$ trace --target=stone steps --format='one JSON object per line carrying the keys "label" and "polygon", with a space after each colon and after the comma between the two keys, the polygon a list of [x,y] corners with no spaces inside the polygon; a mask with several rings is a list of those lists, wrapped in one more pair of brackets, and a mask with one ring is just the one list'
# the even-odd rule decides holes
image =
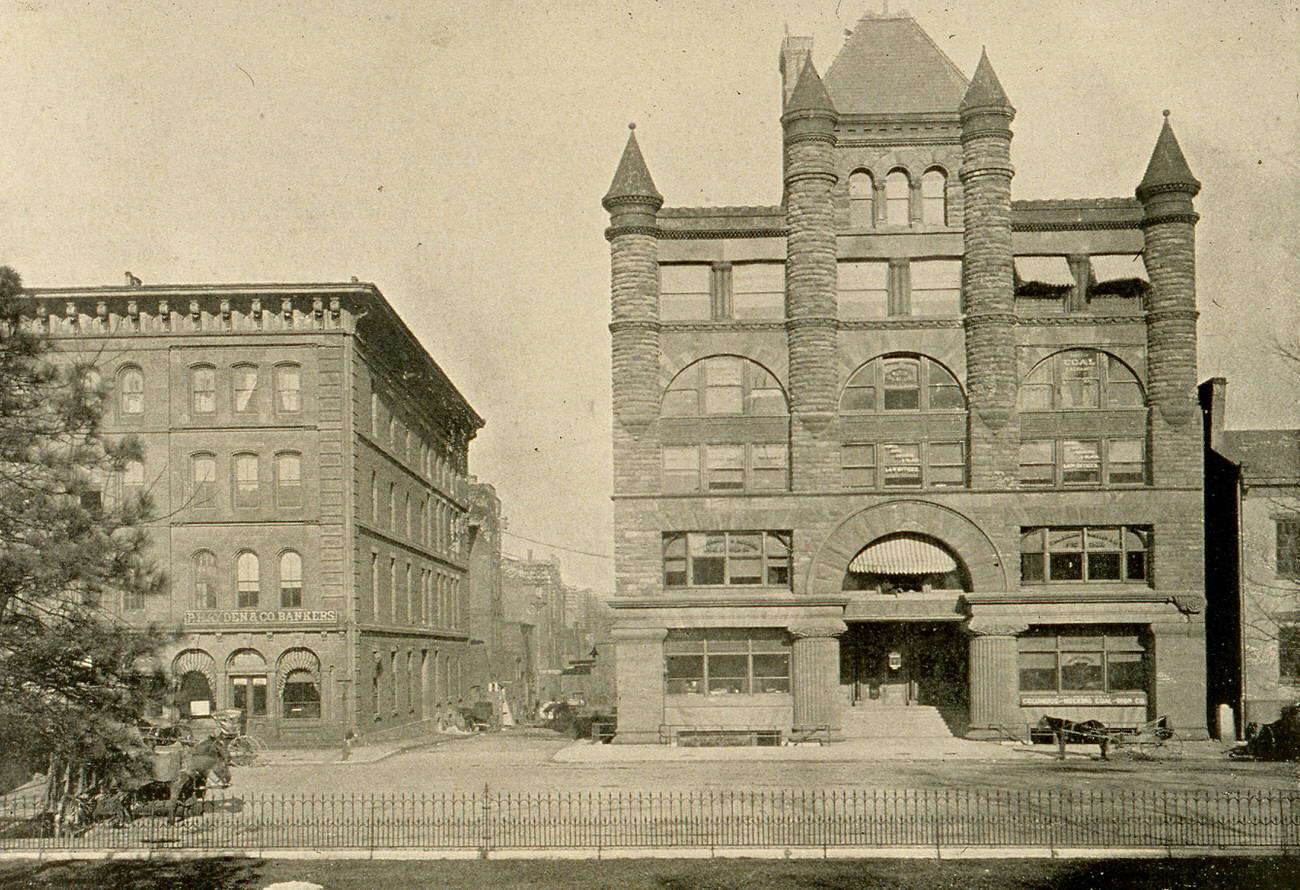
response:
{"label": "stone steps", "polygon": [[927,738],[954,738],[953,734],[937,708],[930,706],[896,706],[867,704],[854,707],[846,706],[841,708],[841,722],[845,739],[864,738],[890,739]]}

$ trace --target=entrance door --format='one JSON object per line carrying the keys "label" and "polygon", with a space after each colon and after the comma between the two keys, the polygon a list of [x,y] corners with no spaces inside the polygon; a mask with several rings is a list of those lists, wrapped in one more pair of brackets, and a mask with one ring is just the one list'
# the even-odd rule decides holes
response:
{"label": "entrance door", "polygon": [[916,704],[964,708],[966,683],[966,644],[956,626],[897,622],[853,624],[842,640],[841,683],[847,703],[858,706],[899,706]]}

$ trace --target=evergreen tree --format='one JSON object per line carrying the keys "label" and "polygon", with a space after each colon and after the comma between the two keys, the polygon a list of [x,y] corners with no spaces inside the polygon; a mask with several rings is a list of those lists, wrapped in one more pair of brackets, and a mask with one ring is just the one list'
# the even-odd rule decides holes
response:
{"label": "evergreen tree", "polygon": [[151,656],[164,640],[155,628],[130,627],[114,616],[121,598],[149,597],[162,591],[164,579],[147,560],[149,496],[104,500],[104,484],[142,455],[135,440],[108,441],[100,430],[107,397],[102,379],[90,364],[60,352],[36,328],[17,273],[0,266],[0,757],[10,774],[52,768],[51,779],[65,796],[93,776],[106,776],[123,768],[131,729],[151,701],[161,699],[166,685]]}

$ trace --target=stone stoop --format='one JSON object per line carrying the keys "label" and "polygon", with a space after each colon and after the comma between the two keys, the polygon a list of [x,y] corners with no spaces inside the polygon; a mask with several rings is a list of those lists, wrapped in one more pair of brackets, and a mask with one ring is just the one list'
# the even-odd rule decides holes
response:
{"label": "stone stoop", "polygon": [[928,706],[884,706],[872,704],[867,706],[842,707],[840,713],[843,735],[845,739],[875,738],[880,739],[955,738],[936,707]]}

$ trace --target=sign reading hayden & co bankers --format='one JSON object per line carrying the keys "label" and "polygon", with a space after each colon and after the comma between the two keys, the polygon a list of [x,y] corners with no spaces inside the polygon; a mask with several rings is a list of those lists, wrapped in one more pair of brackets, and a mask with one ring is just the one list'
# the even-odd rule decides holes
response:
{"label": "sign reading hayden & co bankers", "polygon": [[185,610],[183,622],[187,625],[221,625],[257,626],[278,625],[290,626],[327,624],[332,626],[338,623],[338,610],[251,609],[249,610]]}

